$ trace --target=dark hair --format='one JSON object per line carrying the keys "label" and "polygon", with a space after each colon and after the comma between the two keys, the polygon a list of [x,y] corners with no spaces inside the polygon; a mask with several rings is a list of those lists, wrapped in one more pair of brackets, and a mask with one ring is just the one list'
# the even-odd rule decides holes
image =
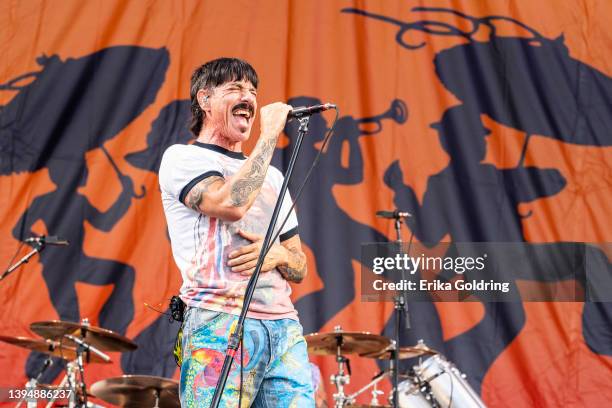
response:
{"label": "dark hair", "polygon": [[192,116],[190,126],[190,130],[197,138],[203,126],[204,114],[197,100],[197,92],[201,89],[208,89],[213,88],[228,82],[245,80],[250,82],[256,89],[258,85],[258,79],[256,71],[250,64],[243,60],[235,58],[220,58],[205,63],[194,71],[191,78],[190,94],[191,100],[191,110]]}

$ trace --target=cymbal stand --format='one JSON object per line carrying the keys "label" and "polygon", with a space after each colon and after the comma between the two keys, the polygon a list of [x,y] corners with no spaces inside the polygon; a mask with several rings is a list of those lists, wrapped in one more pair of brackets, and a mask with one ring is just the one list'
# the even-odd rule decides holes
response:
{"label": "cymbal stand", "polygon": [[153,408],[159,408],[160,393],[160,389],[159,388],[155,388],[154,391],[155,400],[155,404]]}
{"label": "cymbal stand", "polygon": [[[42,367],[36,376],[31,378],[26,382],[25,387],[26,390],[32,390],[37,389],[38,381],[47,369],[49,367],[53,364],[52,358],[48,355]],[[27,394],[19,402],[16,406],[16,408],[20,408],[25,401],[27,408],[33,407],[35,408],[37,405],[36,401],[32,402],[27,401]]]}
{"label": "cymbal stand", "polygon": [[[337,342],[336,361],[338,364],[338,373],[331,376],[331,383],[335,385],[337,392],[333,394],[334,404],[335,408],[343,408],[349,401],[344,391],[344,386],[350,383],[350,360],[341,354],[342,344],[342,336],[336,337]],[[336,326],[334,330],[337,331],[341,331],[340,326]],[[345,373],[344,368],[345,363],[347,366],[348,373]]]}
{"label": "cymbal stand", "polygon": [[[71,386],[72,382],[70,381],[69,377],[75,374],[70,374],[73,369],[73,362],[68,362],[66,368],[66,373],[58,386],[58,389],[61,389],[65,387],[68,382],[68,386],[72,391],[71,395],[69,399],[69,407],[74,407],[74,401],[72,401],[74,390]],[[54,396],[48,402],[45,408],[52,408],[53,405],[56,399]]]}
{"label": "cymbal stand", "polygon": [[376,406],[380,405],[378,400],[378,396],[384,394],[383,392],[377,389],[377,384],[376,382],[373,386],[373,390],[371,392],[372,398],[369,405]]}
{"label": "cymbal stand", "polygon": [[[75,382],[75,392],[78,402],[78,406],[83,408],[87,407],[87,391],[85,381],[84,372],[83,357],[83,353],[86,353],[86,347],[82,344],[78,344],[76,351],[77,356],[76,361],[76,366],[78,370],[80,382],[77,385]],[[82,395],[78,396],[77,389],[81,387]]]}
{"label": "cymbal stand", "polygon": [[372,399],[370,405],[374,406],[379,405],[378,399],[378,395],[382,395],[384,392],[377,390],[377,384],[387,377],[389,375],[387,371],[384,371],[379,374],[369,383],[354,393],[346,397],[347,402],[353,404],[358,396],[369,389],[369,388],[374,387],[372,391]]}

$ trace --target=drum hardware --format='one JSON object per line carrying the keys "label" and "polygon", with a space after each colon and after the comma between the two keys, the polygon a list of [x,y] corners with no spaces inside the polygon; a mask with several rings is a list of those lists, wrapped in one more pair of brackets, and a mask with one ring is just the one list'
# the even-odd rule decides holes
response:
{"label": "drum hardware", "polygon": [[373,387],[371,392],[372,398],[370,402],[370,406],[379,406],[378,396],[384,394],[383,392],[377,389],[378,383],[389,376],[389,371],[382,371],[373,378],[372,381],[351,395],[347,396],[346,400],[351,404],[354,404],[357,397],[370,388]]}
{"label": "drum hardware", "polygon": [[371,392],[372,398],[370,404],[374,406],[376,406],[380,405],[378,400],[378,396],[382,396],[385,393],[379,390],[378,391],[377,384],[375,384],[373,385],[373,389]]}
{"label": "drum hardware", "polygon": [[[84,319],[79,323],[56,321],[44,321],[31,324],[31,330],[49,340],[60,340],[62,344],[67,342],[76,345],[74,360],[68,363],[66,368],[65,383],[71,390],[68,407],[88,407],[84,367],[84,355],[88,363],[93,355],[107,363],[111,362],[110,357],[99,349],[116,350],[130,349],[135,345],[132,341],[110,330],[104,329],[90,325],[88,319]],[[96,343],[95,347],[92,343]]]}
{"label": "drum hardware", "polygon": [[[336,408],[342,408],[348,401],[344,392],[344,386],[350,383],[350,377],[351,373],[350,366],[350,360],[342,355],[343,338],[342,335],[335,335],[336,345],[336,361],[338,364],[338,370],[337,374],[332,375],[330,379],[331,383],[335,385],[337,392],[333,394]],[[333,331],[337,334],[341,332],[341,326],[336,326]],[[347,374],[345,374],[344,369],[345,363],[347,367]]]}
{"label": "drum hardware", "polygon": [[[0,336],[0,341],[30,350],[46,354],[49,356],[63,359],[68,361],[76,359],[76,348],[51,339],[41,339],[18,336]],[[105,361],[96,355],[92,355],[88,358],[88,362],[95,363],[109,363],[112,361]],[[51,364],[42,366],[41,370],[46,370]]]}
{"label": "drum hardware", "polygon": [[[338,366],[338,370],[336,374],[332,375],[330,379],[337,391],[333,395],[336,408],[341,408],[354,401],[349,400],[343,387],[350,382],[350,360],[344,354],[356,354],[360,355],[377,352],[386,348],[391,344],[390,340],[383,336],[373,334],[366,332],[346,332],[342,330],[340,326],[336,326],[333,333],[314,333],[305,336],[309,353],[316,355],[335,355]],[[348,372],[345,372],[345,364],[346,366]]]}
{"label": "drum hardware", "polygon": [[[400,347],[398,350],[398,359],[408,359],[413,358],[434,355],[439,353],[437,351],[426,346],[423,340],[419,340],[416,346],[412,346]],[[372,358],[382,360],[389,360],[393,359],[393,351],[395,350],[394,346],[389,346],[389,347],[381,351],[371,353],[363,354],[362,357]]]}
{"label": "drum hardware", "polygon": [[[81,323],[54,320],[37,322],[31,324],[30,329],[37,334],[46,339],[66,341],[65,335],[71,335],[85,342],[99,351],[117,351],[122,352],[135,350],[137,346],[133,341],[111,330],[106,329],[90,325],[87,319],[83,319]],[[74,343],[71,338],[67,341]]]}
{"label": "drum hardware", "polygon": [[[25,389],[29,391],[38,388],[38,382],[41,377],[44,373],[53,363],[51,356],[48,355],[44,362],[43,366],[39,371],[37,375],[27,381],[25,385]],[[19,402],[15,407],[18,408],[22,406],[25,401],[27,408],[36,408],[36,402],[29,402],[31,401],[26,402],[27,396],[23,396]]]}
{"label": "drum hardware", "polygon": [[177,381],[160,377],[141,375],[125,375],[98,381],[92,385],[90,391],[92,395],[109,403],[119,406],[165,408],[180,408],[179,395],[179,385]]}
{"label": "drum hardware", "polygon": [[389,346],[391,342],[387,337],[366,332],[353,332],[343,331],[338,325],[332,333],[314,333],[304,336],[307,342],[309,354],[316,355],[336,355],[338,342],[340,341],[343,355],[350,354],[356,354],[361,355],[379,352]]}
{"label": "drum hardware", "polygon": [[465,375],[452,363],[447,360],[439,353],[426,359],[414,368],[415,375],[412,381],[405,381],[400,384],[398,404],[402,407],[416,407],[425,406],[438,408],[465,408],[485,408],[484,403],[465,379]]}
{"label": "drum hardware", "polygon": [[[47,389],[51,386],[37,382],[48,368],[52,365],[51,357],[61,358],[67,360],[66,373],[60,387],[67,387],[73,390],[69,403],[69,407],[75,407],[78,403],[77,399],[79,395],[83,395],[86,391],[84,381],[81,381],[81,386],[77,388],[77,372],[80,372],[82,379],[84,374],[83,361],[83,354],[87,355],[86,362],[99,363],[111,363],[111,359],[103,353],[96,353],[97,350],[92,348],[86,343],[75,337],[70,335],[65,335],[76,344],[81,343],[76,348],[63,344],[63,342],[49,339],[41,339],[22,337],[0,336],[0,341],[20,347],[47,354],[48,356],[38,374],[27,382],[25,388],[34,390],[42,388]],[[27,407],[36,407],[36,401],[27,401]],[[28,398],[24,398],[18,403],[17,407],[21,407]],[[52,398],[46,406],[50,408],[55,400]],[[86,404],[86,395],[83,403]],[[91,350],[94,354],[88,354]]]}
{"label": "drum hardware", "polygon": [[[31,350],[44,353],[49,356],[37,376],[28,381],[26,389],[62,389],[69,390],[68,408],[85,407],[100,407],[87,401],[89,394],[86,386],[84,373],[85,369],[85,363],[111,363],[111,358],[103,351],[131,351],[137,348],[136,344],[131,340],[112,331],[91,325],[87,319],[83,319],[80,323],[60,321],[44,321],[31,324],[30,329],[44,338],[40,339],[21,337],[0,336],[0,341]],[[37,382],[47,368],[52,364],[51,357],[57,357],[68,361],[66,367],[66,373],[57,387]],[[168,387],[153,387],[153,401],[156,407],[168,397],[161,392]],[[50,398],[45,408],[51,408],[60,394],[56,394],[54,398]],[[36,402],[27,401],[27,407],[36,406]],[[25,399],[18,404],[19,408],[28,399]],[[176,404],[178,408],[178,390],[176,396]]]}

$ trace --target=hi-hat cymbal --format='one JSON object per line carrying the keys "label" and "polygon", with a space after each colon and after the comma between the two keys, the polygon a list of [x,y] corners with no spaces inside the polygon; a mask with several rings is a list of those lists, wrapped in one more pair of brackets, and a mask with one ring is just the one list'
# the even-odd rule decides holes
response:
{"label": "hi-hat cymbal", "polygon": [[308,345],[308,353],[315,355],[337,355],[337,346],[340,346],[340,354],[358,354],[373,353],[382,351],[390,345],[391,341],[386,337],[365,332],[353,332],[337,331],[339,332],[321,333],[306,334],[305,338]]}
{"label": "hi-hat cymbal", "polygon": [[163,408],[180,408],[179,393],[179,386],[177,381],[161,377],[138,375],[123,375],[125,376],[111,378],[99,381],[93,384],[90,388],[90,393],[97,398],[101,399],[109,403],[123,407],[151,407],[155,406],[156,393],[159,399],[159,406]]}
{"label": "hi-hat cymbal", "polygon": [[[54,340],[60,340],[67,334],[80,338],[86,342],[102,351],[118,351],[122,352],[135,350],[137,346],[133,341],[111,330],[79,323],[53,320],[49,321],[34,322],[30,326],[31,330],[44,338]],[[70,340],[65,339],[62,341],[70,343]]]}
{"label": "hi-hat cymbal", "polygon": [[[76,350],[74,347],[68,346],[59,342],[48,339],[39,339],[23,337],[0,336],[0,341],[24,348],[67,360],[72,360],[76,359]],[[91,353],[87,362],[96,363],[102,363],[109,364],[113,361],[106,361],[102,359],[95,354]]]}
{"label": "hi-hat cymbal", "polygon": [[[400,347],[398,351],[399,355],[398,356],[399,359],[406,359],[430,355],[438,354],[437,351],[428,347],[424,343],[420,343],[415,346],[407,347]],[[362,357],[372,358],[382,360],[389,360],[393,359],[394,355],[394,347],[390,346],[385,349],[381,351],[370,353],[363,354]]]}

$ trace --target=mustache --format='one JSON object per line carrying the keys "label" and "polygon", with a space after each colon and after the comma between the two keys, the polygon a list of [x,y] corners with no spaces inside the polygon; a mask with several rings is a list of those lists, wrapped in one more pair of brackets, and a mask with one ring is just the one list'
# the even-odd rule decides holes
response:
{"label": "mustache", "polygon": [[234,112],[240,109],[245,109],[249,111],[252,117],[254,113],[254,108],[253,104],[246,102],[242,102],[236,105],[235,105],[231,112]]}

